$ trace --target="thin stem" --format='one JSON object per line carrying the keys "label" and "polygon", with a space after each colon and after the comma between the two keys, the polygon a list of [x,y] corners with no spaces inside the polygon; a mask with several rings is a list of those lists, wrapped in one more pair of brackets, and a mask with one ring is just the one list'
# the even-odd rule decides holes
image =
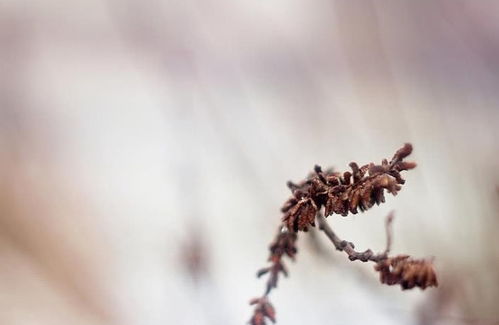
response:
{"label": "thin stem", "polygon": [[329,225],[326,220],[322,213],[319,212],[317,215],[317,220],[319,225],[319,229],[323,231],[333,244],[337,250],[345,252],[348,256],[351,261],[359,260],[363,262],[371,261],[376,262],[384,260],[388,258],[388,254],[391,248],[392,239],[392,235],[391,226],[394,216],[392,211],[387,217],[385,224],[386,229],[387,241],[387,245],[385,250],[383,253],[375,254],[369,249],[363,252],[355,251],[355,247],[353,243],[343,240],[339,238]]}
{"label": "thin stem", "polygon": [[390,212],[386,218],[385,221],[386,242],[385,256],[389,254],[391,249],[393,239],[393,235],[392,224],[394,217],[394,211],[390,211]]}

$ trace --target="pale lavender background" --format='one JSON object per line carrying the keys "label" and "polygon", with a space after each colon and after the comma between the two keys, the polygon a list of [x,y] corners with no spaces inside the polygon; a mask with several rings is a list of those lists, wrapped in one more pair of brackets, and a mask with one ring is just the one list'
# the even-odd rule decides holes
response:
{"label": "pale lavender background", "polygon": [[[499,29],[499,3],[492,1],[302,1],[292,0],[214,1],[0,1],[0,6],[0,291],[0,324],[121,324],[244,324],[252,312],[246,301],[262,292],[265,280],[255,280],[255,271],[266,264],[267,246],[280,219],[279,207],[289,194],[284,183],[289,179],[299,180],[317,163],[344,169],[352,159],[362,163],[391,156],[404,142],[413,142],[418,169],[406,174],[407,184],[398,197],[369,212],[344,219],[335,216],[328,219],[344,238],[354,241],[360,249],[384,247],[383,217],[392,209],[396,210],[394,252],[434,257],[442,285],[438,290],[404,292],[377,284],[372,265],[348,263],[323,240],[328,256],[317,256],[303,235],[297,263],[290,265],[291,278],[283,280],[271,297],[277,309],[278,324],[420,324],[420,310],[431,308],[439,292],[457,291],[433,320],[435,324],[492,324],[499,320],[496,304],[499,297],[498,241],[494,235],[498,225]],[[194,282],[186,272],[181,255],[194,236],[203,244],[207,271]]]}

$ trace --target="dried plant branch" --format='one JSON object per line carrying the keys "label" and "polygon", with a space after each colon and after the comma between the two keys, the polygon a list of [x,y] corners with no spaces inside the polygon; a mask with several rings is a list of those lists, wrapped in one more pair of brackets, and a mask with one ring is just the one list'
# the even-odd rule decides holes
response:
{"label": "dried plant branch", "polygon": [[404,290],[416,287],[425,288],[438,285],[435,271],[430,259],[412,259],[407,255],[389,256],[393,236],[392,232],[393,212],[388,215],[385,222],[386,236],[386,249],[382,252],[375,255],[371,249],[362,252],[356,251],[353,243],[341,239],[327,223],[326,217],[332,214],[347,216],[349,212],[354,214],[368,209],[385,201],[384,190],[396,196],[405,182],[399,172],[416,168],[416,163],[403,161],[412,151],[412,145],[406,144],[394,154],[390,161],[384,159],[379,166],[372,163],[359,167],[356,162],[349,163],[352,172],[337,173],[330,169],[323,171],[321,167],[316,165],[313,173],[299,183],[288,182],[292,195],[285,203],[281,210],[284,214],[278,233],[269,248],[271,265],[258,271],[257,276],[269,275],[264,294],[260,297],[252,299],[250,303],[255,306],[250,325],[265,325],[267,319],[275,323],[275,311],[268,298],[271,291],[276,288],[280,274],[287,276],[288,272],[282,260],[285,255],[294,260],[297,251],[296,244],[298,231],[307,231],[310,226],[314,227],[316,219],[320,229],[330,240],[336,249],[345,252],[351,261],[374,262],[376,271],[380,273],[380,282],[389,285],[399,284]]}
{"label": "dried plant branch", "polygon": [[250,302],[251,305],[256,305],[251,319],[250,320],[250,324],[255,325],[266,325],[265,319],[267,318],[274,322],[275,322],[275,312],[273,306],[267,298],[272,289],[277,287],[280,274],[287,276],[288,272],[286,267],[283,262],[283,257],[287,256],[292,260],[294,260],[297,249],[296,247],[297,233],[288,230],[284,225],[279,228],[275,238],[269,248],[270,254],[268,260],[272,264],[268,267],[260,269],[257,273],[257,277],[260,277],[268,273],[269,277],[266,284],[265,292],[261,297],[252,299]]}

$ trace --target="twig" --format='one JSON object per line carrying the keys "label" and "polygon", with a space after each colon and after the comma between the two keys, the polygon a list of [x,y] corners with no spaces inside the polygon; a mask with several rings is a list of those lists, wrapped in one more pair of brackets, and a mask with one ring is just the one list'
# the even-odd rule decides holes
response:
{"label": "twig", "polygon": [[394,216],[392,211],[386,218],[385,226],[386,228],[387,245],[385,251],[382,253],[376,254],[375,255],[371,249],[367,249],[366,251],[362,252],[355,251],[355,245],[352,243],[345,240],[340,239],[332,229],[327,222],[325,218],[322,213],[317,213],[317,220],[319,225],[319,229],[323,231],[333,244],[337,250],[345,252],[348,256],[351,261],[359,260],[363,262],[371,261],[377,263],[388,258],[388,254],[391,248],[392,236],[391,226]]}
{"label": "twig", "polygon": [[267,261],[271,262],[271,266],[260,269],[257,273],[257,278],[269,273],[269,276],[263,297],[268,296],[272,289],[277,287],[279,276],[281,273],[285,276],[289,275],[287,269],[283,261],[283,257],[286,256],[292,260],[294,260],[295,255],[297,252],[296,244],[297,234],[288,230],[285,226],[279,227],[275,240],[269,247],[270,255]]}
{"label": "twig", "polygon": [[393,233],[392,224],[394,217],[394,211],[390,211],[385,220],[386,243],[385,255],[386,254],[387,256],[390,252],[392,244]]}

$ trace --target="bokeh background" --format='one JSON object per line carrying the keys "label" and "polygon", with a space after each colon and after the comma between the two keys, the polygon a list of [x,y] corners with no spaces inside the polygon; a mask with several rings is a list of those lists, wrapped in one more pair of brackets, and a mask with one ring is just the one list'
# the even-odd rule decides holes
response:
{"label": "bokeh background", "polygon": [[244,324],[252,313],[247,301],[262,293],[265,280],[255,278],[256,270],[266,265],[267,249],[279,223],[281,205],[289,194],[284,182],[303,178],[316,163],[344,170],[354,159],[361,164],[390,157],[404,142],[412,142],[418,168],[406,174],[407,184],[396,198],[389,196],[385,205],[348,218],[333,216],[327,219],[343,238],[355,242],[358,248],[384,249],[383,217],[391,210],[396,210],[394,253],[406,253],[421,257],[434,256],[441,286],[437,289],[406,291],[378,284],[371,264],[350,263],[317,232],[300,238],[297,262],[289,264],[290,278],[283,280],[272,294],[279,324],[499,324],[499,189],[499,3],[495,1],[433,0],[406,1],[276,0],[231,1],[215,0],[163,1],[104,0],[40,1],[0,0],[0,323],[5,325],[60,324],[90,325]]}

